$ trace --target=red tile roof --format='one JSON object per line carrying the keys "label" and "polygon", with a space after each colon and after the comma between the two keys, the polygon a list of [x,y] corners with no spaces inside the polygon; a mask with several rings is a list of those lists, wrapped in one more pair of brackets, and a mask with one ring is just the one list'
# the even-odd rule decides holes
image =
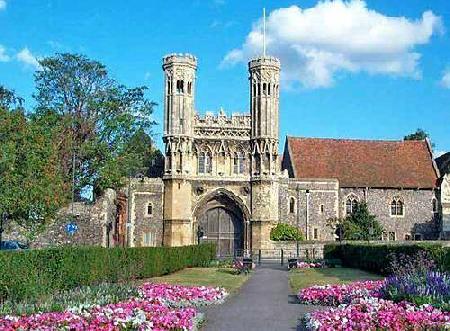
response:
{"label": "red tile roof", "polygon": [[430,188],[435,187],[438,177],[433,161],[430,147],[427,141],[387,141],[305,138],[287,137],[286,145],[289,156],[285,159],[289,161],[295,178],[338,178],[341,187]]}

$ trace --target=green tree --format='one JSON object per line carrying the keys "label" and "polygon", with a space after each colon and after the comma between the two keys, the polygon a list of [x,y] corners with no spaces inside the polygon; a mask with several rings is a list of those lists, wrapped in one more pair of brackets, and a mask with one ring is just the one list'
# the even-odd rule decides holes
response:
{"label": "green tree", "polygon": [[40,60],[41,70],[35,73],[37,110],[37,117],[51,115],[56,121],[52,124],[59,128],[59,135],[54,139],[59,149],[61,167],[66,183],[72,180],[72,154],[76,155],[75,169],[76,177],[75,189],[78,197],[85,186],[92,186],[95,192],[100,192],[108,187],[116,188],[124,185],[123,179],[134,172],[142,163],[142,156],[129,151],[130,141],[138,132],[151,133],[151,128],[155,123],[152,119],[153,108],[155,104],[145,97],[146,87],[127,88],[111,78],[105,66],[82,55],[72,54],[55,54],[57,55]]}
{"label": "green tree", "polygon": [[410,140],[424,140],[427,138],[429,138],[429,134],[427,132],[420,128],[418,128],[415,132],[405,136],[404,139],[405,141]]}
{"label": "green tree", "polygon": [[344,239],[349,240],[380,240],[382,235],[383,229],[381,225],[377,220],[375,215],[370,214],[366,202],[362,202],[357,205],[355,213],[354,212],[346,218],[342,225],[343,229],[343,233]]}
{"label": "green tree", "polygon": [[[405,141],[412,140],[422,140],[429,139],[431,143],[431,141],[430,135],[427,132],[420,128],[418,128],[415,132],[405,136],[404,139]],[[431,144],[432,149],[433,147],[434,149],[435,145],[436,144],[432,143]]]}
{"label": "green tree", "polygon": [[8,212],[10,220],[20,224],[29,230],[29,235],[31,235],[50,218],[54,215],[61,205],[67,201],[66,188],[60,171],[57,151],[53,143],[53,134],[34,121],[27,118],[22,107],[22,101],[12,92],[0,87],[0,212]]}

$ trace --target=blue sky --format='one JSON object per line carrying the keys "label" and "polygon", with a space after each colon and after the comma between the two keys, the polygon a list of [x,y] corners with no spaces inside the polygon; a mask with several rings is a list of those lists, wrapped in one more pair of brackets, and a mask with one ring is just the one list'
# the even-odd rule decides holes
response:
{"label": "blue sky", "polygon": [[[14,90],[27,99],[27,106],[32,108],[33,78],[37,58],[60,52],[78,52],[105,63],[114,77],[128,86],[149,85],[149,97],[161,104],[162,96],[162,82],[161,59],[166,53],[189,52],[197,56],[199,61],[196,107],[199,112],[216,111],[222,106],[227,112],[248,112],[247,58],[260,52],[260,22],[262,7],[266,7],[268,18],[267,44],[268,52],[280,57],[284,69],[280,101],[281,149],[286,135],[375,139],[398,139],[420,127],[429,132],[438,151],[450,151],[450,4],[448,0],[422,1],[360,0],[319,2],[310,0],[294,1],[248,1],[226,0],[162,1],[128,1],[0,0],[0,83]],[[157,106],[154,119],[162,123],[162,106]],[[162,134],[159,125],[154,132]]]}

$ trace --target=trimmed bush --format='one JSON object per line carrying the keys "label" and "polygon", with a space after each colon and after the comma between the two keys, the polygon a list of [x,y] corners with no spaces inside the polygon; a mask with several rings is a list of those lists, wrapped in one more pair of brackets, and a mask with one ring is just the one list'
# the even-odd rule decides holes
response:
{"label": "trimmed bush", "polygon": [[278,223],[275,227],[271,229],[270,235],[270,239],[274,241],[301,241],[303,240],[303,236],[301,232],[298,228],[286,223]]}
{"label": "trimmed bush", "polygon": [[343,266],[357,268],[385,275],[390,273],[389,267],[391,262],[392,255],[404,254],[411,257],[421,251],[427,252],[441,270],[450,271],[450,249],[439,244],[414,244],[410,245],[369,243],[369,244],[356,243],[354,244],[333,244],[325,245],[324,252],[325,259],[341,259]]}
{"label": "trimmed bush", "polygon": [[38,250],[14,251],[4,251],[0,253],[0,302],[6,299],[15,301],[30,298],[34,298],[60,290],[66,290],[74,287],[107,283],[160,276],[188,267],[207,266],[211,260],[215,258],[216,248],[214,244],[197,245],[178,247],[107,248],[97,247],[64,247]]}

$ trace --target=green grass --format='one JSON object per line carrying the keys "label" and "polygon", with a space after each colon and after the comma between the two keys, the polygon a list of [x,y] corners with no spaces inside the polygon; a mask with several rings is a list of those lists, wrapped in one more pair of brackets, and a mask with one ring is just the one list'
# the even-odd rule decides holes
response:
{"label": "green grass", "polygon": [[183,285],[202,286],[223,287],[230,293],[235,293],[248,278],[250,276],[233,274],[232,271],[226,268],[189,268],[164,276],[151,278],[149,281],[161,283],[166,283]]}
{"label": "green grass", "polygon": [[338,284],[343,284],[360,280],[376,280],[384,278],[378,275],[357,269],[338,267],[340,268],[307,269],[295,269],[289,272],[289,281],[292,291],[296,293],[303,288],[315,285]]}

